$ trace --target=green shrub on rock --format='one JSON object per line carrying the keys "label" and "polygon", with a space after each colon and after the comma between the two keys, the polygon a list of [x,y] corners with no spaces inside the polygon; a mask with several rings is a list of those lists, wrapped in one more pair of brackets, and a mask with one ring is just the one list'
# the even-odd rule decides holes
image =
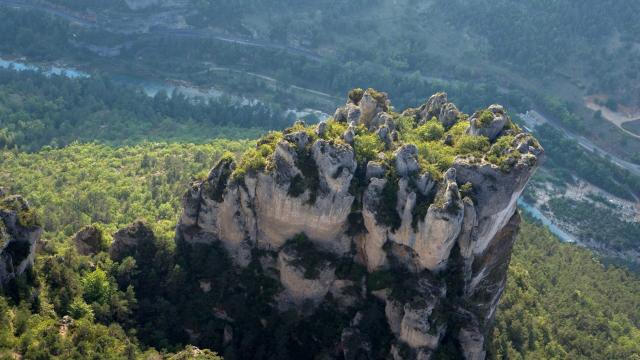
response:
{"label": "green shrub on rock", "polygon": [[422,141],[432,141],[441,139],[445,131],[443,126],[437,119],[433,118],[417,128],[416,131]]}
{"label": "green shrub on rock", "polygon": [[456,141],[455,145],[456,153],[459,155],[473,155],[480,158],[489,150],[490,144],[488,138],[483,136],[463,135]]}
{"label": "green shrub on rock", "polygon": [[364,132],[357,135],[354,139],[354,149],[358,163],[366,165],[367,162],[376,158],[378,154],[384,150],[385,145],[375,133]]}

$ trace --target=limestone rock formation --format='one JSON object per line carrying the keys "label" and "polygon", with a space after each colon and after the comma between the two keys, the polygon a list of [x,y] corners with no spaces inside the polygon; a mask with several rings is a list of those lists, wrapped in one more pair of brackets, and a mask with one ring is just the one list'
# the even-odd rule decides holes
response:
{"label": "limestone rock formation", "polygon": [[[346,105],[335,111],[334,119],[309,127],[299,122],[281,134],[273,133],[260,140],[254,150],[248,152],[238,161],[228,156],[219,161],[206,179],[192,183],[184,198],[184,210],[175,234],[178,246],[222,246],[238,269],[255,269],[280,284],[270,304],[283,312],[298,311],[301,317],[329,308],[353,319],[338,331],[340,354],[333,353],[335,347],[326,347],[326,355],[353,358],[360,353],[372,359],[374,350],[394,359],[430,359],[439,352],[444,342],[453,343],[463,359],[484,359],[486,341],[505,282],[507,269],[519,219],[515,203],[540,161],[544,152],[536,140],[513,124],[502,106],[495,105],[468,118],[442,93],[434,95],[421,107],[394,113],[385,93],[358,89],[351,91]],[[435,116],[446,131],[441,138],[414,143],[421,135],[411,132]],[[376,319],[372,304],[380,304],[378,313],[384,321],[382,328],[393,340],[381,350],[367,323]],[[485,137],[486,148],[471,151],[462,145],[467,137]],[[395,127],[400,117],[413,123],[413,129]],[[440,151],[440,157],[424,155]]]}
{"label": "limestone rock formation", "polygon": [[101,251],[104,243],[102,231],[95,226],[91,225],[84,227],[73,236],[73,241],[77,250],[79,254],[84,255],[94,255]]}
{"label": "limestone rock formation", "polygon": [[449,128],[457,122],[461,113],[454,104],[449,102],[446,93],[438,93],[431,96],[424,105],[419,108],[420,124],[430,120],[435,117],[439,121],[442,123],[445,128]]}
{"label": "limestone rock formation", "polygon": [[148,225],[139,220],[126,227],[117,231],[113,236],[113,242],[109,249],[109,254],[112,259],[116,261],[120,261],[127,256],[132,256],[137,259],[137,253],[153,253],[147,249],[155,247],[155,235]]}
{"label": "limestone rock formation", "polygon": [[18,195],[6,195],[4,191],[0,187],[0,289],[4,288],[9,282],[22,274],[33,265],[35,254],[36,244],[40,237],[42,230],[34,214],[27,201]]}
{"label": "limestone rock formation", "polygon": [[470,119],[469,133],[473,135],[477,135],[485,136],[491,140],[494,140],[503,130],[505,125],[510,121],[503,107],[499,105],[491,105],[487,110],[476,112]]}

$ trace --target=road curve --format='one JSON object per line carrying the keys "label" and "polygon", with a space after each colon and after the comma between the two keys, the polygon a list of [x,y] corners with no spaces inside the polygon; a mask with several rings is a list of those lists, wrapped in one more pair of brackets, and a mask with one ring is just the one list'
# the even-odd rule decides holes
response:
{"label": "road curve", "polygon": [[[229,34],[223,34],[209,30],[197,29],[174,29],[157,27],[152,29],[147,33],[154,35],[171,36],[204,39],[214,39],[225,42],[255,47],[283,51],[315,61],[322,61],[324,58],[314,51],[300,47],[280,44],[262,40],[260,41]],[[25,1],[15,0],[0,0],[0,5],[16,8],[41,11],[81,25],[87,27],[100,27],[98,22],[90,20],[66,10],[49,5],[45,3],[33,4]],[[128,34],[129,33],[109,28],[101,28],[108,32]]]}
{"label": "road curve", "polygon": [[640,176],[640,165],[629,162],[620,158],[601,148],[597,145],[582,136],[571,133],[535,110],[529,110],[524,114],[520,114],[520,116],[529,128],[534,128],[538,125],[547,123],[559,131],[565,136],[575,141],[584,148],[590,151],[596,151],[609,157],[612,162],[620,167],[629,171],[636,176]]}

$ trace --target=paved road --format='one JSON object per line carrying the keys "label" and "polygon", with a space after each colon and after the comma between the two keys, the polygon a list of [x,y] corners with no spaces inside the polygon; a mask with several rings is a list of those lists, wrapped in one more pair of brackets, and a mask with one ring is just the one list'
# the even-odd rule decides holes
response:
{"label": "paved road", "polygon": [[[157,35],[219,40],[225,42],[248,46],[284,51],[296,55],[302,56],[315,61],[319,61],[324,60],[322,56],[311,50],[299,47],[270,42],[265,40],[260,41],[229,34],[222,34],[214,31],[202,29],[174,29],[157,27],[153,28],[147,33]],[[3,5],[17,8],[42,11],[86,27],[100,27],[99,22],[91,20],[66,10],[55,7],[44,3],[34,4],[27,1],[15,0],[0,0],[0,5]],[[102,27],[102,29],[110,32],[119,33],[130,34],[130,31],[123,31],[110,27],[108,28]]]}
{"label": "paved road", "polygon": [[[143,34],[145,33],[155,35],[183,37],[205,39],[215,39],[220,41],[242,45],[288,52],[293,55],[302,56],[313,61],[331,60],[310,49],[272,42],[262,39],[253,39],[230,34],[222,33],[206,29],[175,29],[159,27],[151,27],[148,31],[139,31],[138,33]],[[108,27],[100,25],[100,21],[89,20],[82,17],[69,11],[46,4],[33,4],[26,0],[0,0],[0,5],[33,10],[39,10],[86,27],[98,27],[108,32],[124,34],[131,34],[136,33],[129,30],[124,30],[112,25]],[[460,85],[465,83],[458,80],[429,76],[420,74],[420,78],[429,82],[440,82],[454,85],[456,84]],[[411,72],[396,70],[398,69],[390,69],[394,74],[404,76],[411,75]],[[129,16],[140,16],[138,15],[126,14]],[[133,21],[128,18],[128,22]],[[142,19],[141,23],[145,23]]]}
{"label": "paved road", "polygon": [[557,125],[556,123],[547,119],[546,117],[534,110],[530,110],[523,114],[519,114],[527,126],[532,129],[539,125],[546,123],[552,126],[563,133],[565,136],[574,140],[582,147],[590,151],[596,151],[600,153],[605,154],[610,157],[610,160],[615,164],[631,172],[637,176],[640,176],[640,165],[634,164],[624,160],[610,153],[599,147],[589,140],[579,135],[574,134]]}
{"label": "paved road", "polygon": [[190,29],[173,29],[165,28],[163,29],[153,29],[148,33],[159,35],[184,37],[204,39],[214,39],[225,42],[248,46],[284,51],[296,55],[302,56],[315,61],[321,61],[325,58],[313,51],[308,49],[275,43],[262,40],[260,41],[227,34],[221,34],[210,30]]}
{"label": "paved road", "polygon": [[32,4],[25,1],[15,0],[0,0],[0,5],[23,9],[44,11],[44,12],[87,27],[96,27],[96,22],[70,12],[64,11],[55,7],[51,5],[40,3],[42,4]]}

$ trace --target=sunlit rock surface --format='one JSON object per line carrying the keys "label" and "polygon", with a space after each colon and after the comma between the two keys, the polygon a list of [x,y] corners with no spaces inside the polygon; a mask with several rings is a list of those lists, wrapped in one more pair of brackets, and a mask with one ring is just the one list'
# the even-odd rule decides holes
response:
{"label": "sunlit rock surface", "polygon": [[[265,163],[254,169],[231,158],[222,159],[211,171],[208,178],[193,183],[184,198],[184,210],[177,228],[176,241],[180,244],[219,244],[225,248],[236,267],[244,268],[257,261],[262,271],[282,285],[272,304],[282,311],[299,311],[299,317],[309,316],[318,308],[332,306],[335,311],[351,314],[350,325],[340,330],[340,351],[327,348],[327,355],[351,358],[357,353],[374,358],[375,340],[361,324],[369,319],[362,310],[374,303],[378,304],[387,332],[393,339],[384,351],[387,357],[398,359],[429,359],[439,352],[444,341],[458,349],[462,358],[484,359],[485,344],[505,282],[508,264],[519,221],[515,202],[540,162],[543,151],[537,141],[514,125],[503,107],[495,105],[468,118],[441,93],[432,96],[419,108],[394,113],[386,94],[371,90],[350,91],[348,103],[336,111],[333,119],[313,127],[298,124],[281,135],[259,141],[255,152],[264,152]],[[430,146],[450,146],[453,150],[462,136],[483,138],[484,152],[455,156],[440,173],[423,158]],[[440,138],[421,145],[405,139],[411,137],[397,124],[410,120],[416,128],[435,119],[446,133]],[[380,140],[380,152],[364,160],[359,150],[368,133]],[[343,274],[344,264],[352,264],[348,275]],[[361,273],[354,272],[355,265],[363,269]]]}
{"label": "sunlit rock surface", "polygon": [[42,229],[39,224],[27,201],[19,195],[7,195],[4,190],[0,187],[0,290],[9,285],[11,281],[22,275],[32,266],[34,261],[37,241],[41,238]]}

